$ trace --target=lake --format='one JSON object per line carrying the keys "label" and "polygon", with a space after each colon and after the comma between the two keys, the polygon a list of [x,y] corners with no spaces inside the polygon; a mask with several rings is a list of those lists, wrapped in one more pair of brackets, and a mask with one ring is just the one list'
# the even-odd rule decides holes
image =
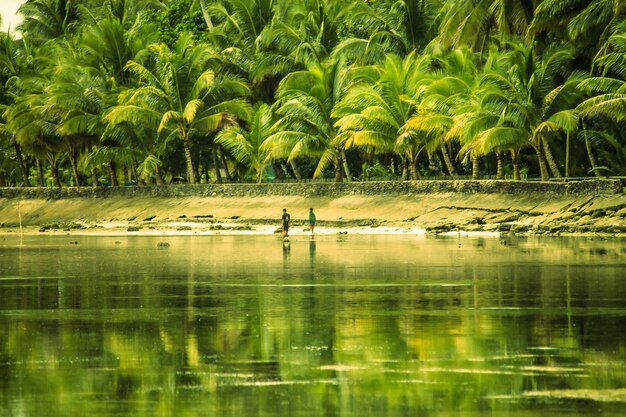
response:
{"label": "lake", "polygon": [[279,416],[377,416],[624,416],[626,405],[626,240],[553,237],[446,237],[403,235],[324,235],[312,240],[305,236],[293,236],[288,248],[275,236],[123,236],[32,235],[0,234],[0,416],[181,416]]}

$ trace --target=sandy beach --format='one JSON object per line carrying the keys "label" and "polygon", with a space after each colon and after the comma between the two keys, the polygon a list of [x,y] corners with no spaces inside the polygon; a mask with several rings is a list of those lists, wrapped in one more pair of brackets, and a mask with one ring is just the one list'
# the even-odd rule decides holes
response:
{"label": "sandy beach", "polygon": [[286,208],[291,215],[291,235],[308,235],[308,211],[313,206],[318,220],[315,234],[485,234],[569,235],[602,234],[626,237],[626,194],[618,192],[585,193],[560,191],[537,192],[532,190],[517,192],[465,191],[410,191],[395,192],[381,191],[370,184],[362,185],[357,184],[340,192],[325,189],[318,193],[310,193],[306,187],[296,191],[277,189],[255,195],[242,195],[235,186],[232,192],[213,192],[209,189],[200,189],[203,195],[188,193],[186,187],[179,188],[187,194],[169,192],[155,195],[143,189],[111,191],[105,196],[42,197],[42,192],[27,190],[29,194],[0,195],[0,233],[46,233],[120,235],[189,235],[250,234],[271,235],[279,232],[282,209]]}

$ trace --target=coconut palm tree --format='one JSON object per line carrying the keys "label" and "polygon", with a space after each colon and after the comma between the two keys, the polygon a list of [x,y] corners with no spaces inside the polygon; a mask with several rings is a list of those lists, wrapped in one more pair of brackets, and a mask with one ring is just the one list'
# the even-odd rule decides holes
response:
{"label": "coconut palm tree", "polygon": [[542,35],[547,33],[562,40],[571,41],[577,48],[579,53],[591,58],[602,44],[606,42],[615,26],[622,22],[626,13],[626,4],[620,0],[592,0],[588,1],[568,0],[545,0],[537,6],[533,20],[529,28],[529,35],[538,40],[544,36],[549,41],[550,37]]}
{"label": "coconut palm tree", "polygon": [[371,64],[383,62],[387,53],[393,53],[404,56],[414,50],[420,50],[425,46],[436,36],[436,32],[439,21],[439,10],[443,0],[385,0],[377,2],[354,2],[345,12],[346,25],[353,35],[345,39],[335,48],[334,55],[338,57],[343,57],[351,61]]}
{"label": "coconut palm tree", "polygon": [[493,146],[497,150],[502,141],[509,141],[517,146],[523,143],[522,138],[526,138],[528,144],[536,151],[542,180],[547,180],[551,174],[560,178],[560,169],[552,155],[550,140],[561,134],[573,134],[577,128],[578,112],[575,108],[582,99],[578,86],[585,73],[570,70],[574,54],[570,48],[557,46],[548,49],[540,56],[536,56],[530,47],[523,42],[507,42],[505,51],[492,51],[492,56],[481,82],[484,88],[480,98],[480,109],[472,116],[468,116],[470,121],[477,117],[480,122],[478,130],[474,127],[468,130],[471,141],[465,147],[480,152]]}
{"label": "coconut palm tree", "polygon": [[354,76],[354,83],[342,104],[336,109],[335,114],[341,117],[336,124],[347,149],[354,146],[376,154],[383,154],[397,152],[401,156],[404,167],[409,169],[411,179],[418,179],[418,159],[423,150],[432,152],[434,144],[429,136],[411,128],[408,123],[417,108],[416,94],[418,84],[428,71],[430,63],[430,57],[419,56],[415,51],[403,59],[399,56],[388,54],[383,65],[363,69]]}
{"label": "coconut palm tree", "polygon": [[24,18],[23,23],[17,28],[35,44],[40,44],[53,39],[62,39],[67,38],[78,30],[80,16],[79,13],[79,4],[71,0],[28,0],[21,5],[18,11]]}
{"label": "coconut palm tree", "polygon": [[272,129],[273,134],[264,143],[262,148],[268,151],[272,160],[288,159],[298,176],[295,160],[301,156],[318,158],[317,166],[314,174],[315,178],[321,177],[326,167],[332,164],[335,170],[335,179],[340,182],[345,177],[350,182],[351,175],[347,162],[344,148],[335,125],[337,120],[333,114],[334,108],[342,99],[347,87],[347,69],[342,61],[330,60],[321,64],[314,63],[305,71],[299,71],[291,73],[281,81],[278,90],[278,100],[276,104],[276,114],[280,117]]}
{"label": "coconut palm tree", "polygon": [[195,172],[191,149],[194,135],[206,135],[227,125],[237,117],[246,119],[249,111],[249,106],[243,97],[249,94],[249,88],[243,80],[226,74],[217,77],[213,71],[207,68],[207,61],[213,56],[207,44],[195,44],[191,34],[182,34],[172,50],[164,44],[154,44],[150,46],[151,59],[145,64],[131,60],[125,67],[139,80],[139,85],[122,93],[120,97],[120,104],[114,107],[105,119],[113,126],[125,122],[135,126],[149,126],[158,132],[164,142],[179,140],[183,148],[187,174],[187,181],[192,184],[196,183]]}
{"label": "coconut palm tree", "polygon": [[246,128],[235,126],[228,127],[219,132],[214,141],[222,146],[230,152],[237,161],[247,167],[257,183],[261,183],[264,177],[265,171],[268,165],[268,153],[266,148],[262,147],[263,142],[270,137],[273,120],[273,114],[269,105],[263,103],[256,106],[255,110],[252,114]]}
{"label": "coconut palm tree", "polygon": [[[582,81],[579,86],[590,97],[578,106],[583,128],[581,135],[586,147],[587,153],[592,170],[596,175],[600,175],[600,170],[594,154],[594,144],[598,145],[598,151],[602,153],[602,143],[607,144],[611,149],[616,150],[623,135],[614,135],[626,121],[626,50],[626,23],[622,23],[609,38],[594,61],[594,75]],[[603,169],[614,171],[613,167]],[[626,143],[622,143],[622,147],[626,147]],[[623,152],[617,150],[617,155]]]}
{"label": "coconut palm tree", "polygon": [[444,16],[439,29],[439,40],[446,48],[467,45],[480,52],[487,49],[490,38],[496,36],[502,39],[524,35],[533,17],[534,10],[541,1],[537,0],[526,1],[512,0],[447,0],[442,10]]}
{"label": "coconut palm tree", "polygon": [[445,163],[451,176],[455,177],[456,171],[448,150],[459,138],[450,132],[455,124],[455,116],[466,112],[472,108],[473,101],[480,89],[479,82],[479,71],[476,54],[467,47],[462,47],[454,50],[447,54],[430,56],[431,63],[428,70],[417,84],[416,111],[404,126],[431,138],[430,140],[438,143]]}

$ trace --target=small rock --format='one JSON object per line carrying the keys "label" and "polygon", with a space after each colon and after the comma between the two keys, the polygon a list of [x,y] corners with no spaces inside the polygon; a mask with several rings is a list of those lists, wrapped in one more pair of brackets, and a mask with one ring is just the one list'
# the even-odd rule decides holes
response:
{"label": "small rock", "polygon": [[168,242],[158,242],[157,247],[160,248],[166,248],[170,247],[170,243]]}

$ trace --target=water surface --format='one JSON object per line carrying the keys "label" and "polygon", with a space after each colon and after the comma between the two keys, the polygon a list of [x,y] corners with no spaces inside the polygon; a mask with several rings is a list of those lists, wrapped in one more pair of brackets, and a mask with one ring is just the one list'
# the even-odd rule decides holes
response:
{"label": "water surface", "polygon": [[357,416],[623,416],[626,408],[626,241],[577,238],[506,238],[399,236],[320,236],[314,241],[296,235],[287,249],[273,236],[94,237],[90,236],[26,236],[0,235],[0,416],[274,416]]}

